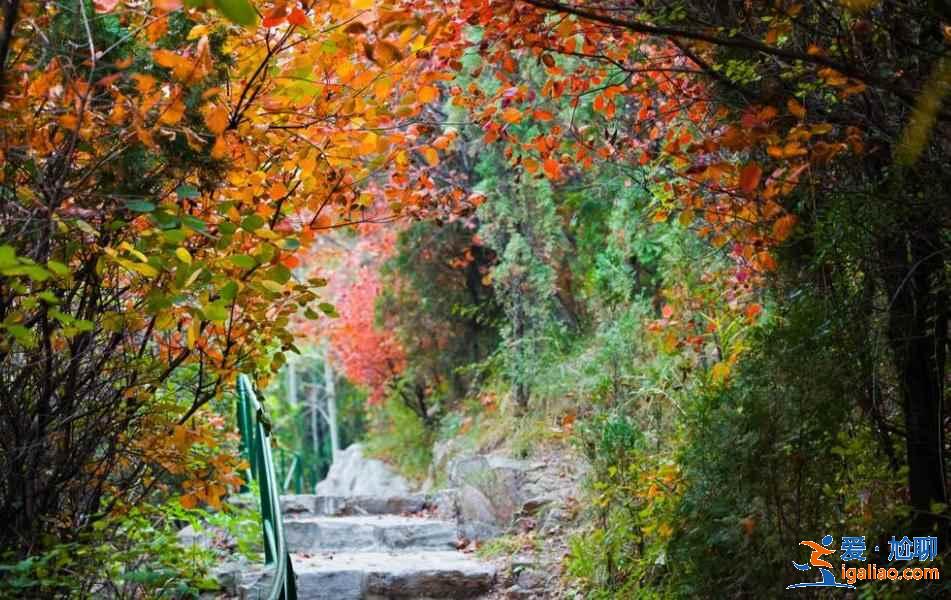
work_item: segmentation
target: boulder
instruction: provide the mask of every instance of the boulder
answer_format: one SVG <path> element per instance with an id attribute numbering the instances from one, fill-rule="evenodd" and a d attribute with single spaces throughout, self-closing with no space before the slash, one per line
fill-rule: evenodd
<path id="1" fill-rule="evenodd" d="M 515 516 L 519 513 L 525 500 L 523 488 L 527 474 L 533 466 L 526 462 L 493 455 L 472 455 L 451 459 L 447 466 L 447 475 L 450 483 L 460 490 L 459 503 L 461 524 L 464 534 L 472 539 L 484 539 L 511 525 Z"/>
<path id="2" fill-rule="evenodd" d="M 458 503 L 459 527 L 461 535 L 468 540 L 481 541 L 495 537 L 501 534 L 500 523 L 498 518 L 489 499 L 477 488 L 471 485 L 464 484 L 459 490 L 457 499 Z"/>
<path id="3" fill-rule="evenodd" d="M 409 494 L 411 490 L 409 482 L 380 460 L 364 457 L 362 444 L 354 444 L 339 453 L 326 478 L 317 484 L 315 492 L 319 496 L 374 496 L 389 497 Z"/>

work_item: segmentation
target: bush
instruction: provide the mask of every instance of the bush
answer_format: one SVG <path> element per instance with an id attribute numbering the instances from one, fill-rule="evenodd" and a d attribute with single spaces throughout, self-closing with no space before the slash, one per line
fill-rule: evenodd
<path id="1" fill-rule="evenodd" d="M 434 434 L 417 413 L 407 408 L 402 401 L 391 398 L 382 407 L 372 408 L 370 416 L 371 428 L 366 443 L 368 454 L 386 461 L 394 466 L 401 474 L 412 480 L 420 481 L 426 477 L 432 458 L 432 446 Z"/>
<path id="2" fill-rule="evenodd" d="M 199 529 L 205 514 L 201 511 L 183 509 L 174 503 L 159 507 L 145 506 L 133 509 L 127 515 L 97 522 L 95 526 L 84 532 L 76 542 L 50 543 L 44 551 L 13 563 L 0 565 L 0 598 L 117 598 L 197 598 L 201 592 L 218 589 L 217 581 L 209 577 L 209 569 L 216 561 L 215 552 L 197 545 L 183 546 L 177 536 L 177 529 L 187 522 Z"/>

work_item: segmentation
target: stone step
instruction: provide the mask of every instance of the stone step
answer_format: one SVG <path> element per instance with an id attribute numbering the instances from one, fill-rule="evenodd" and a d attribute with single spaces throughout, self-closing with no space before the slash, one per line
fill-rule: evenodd
<path id="1" fill-rule="evenodd" d="M 336 517 L 314 516 L 284 517 L 285 535 L 290 552 L 346 551 L 355 552 L 401 550 L 447 550 L 456 548 L 457 528 L 453 522 L 392 515 L 350 516 Z"/>
<path id="2" fill-rule="evenodd" d="M 441 500 L 437 495 L 417 494 L 384 497 L 374 496 L 321 496 L 302 494 L 300 495 L 286 495 L 281 497 L 282 510 L 286 516 L 304 515 L 323 516 L 372 515 L 396 515 L 417 513 L 427 509 L 434 509 Z M 448 499 L 441 502 L 446 505 Z"/>
<path id="3" fill-rule="evenodd" d="M 454 551 L 390 552 L 295 554 L 292 558 L 297 579 L 298 596 L 300 600 L 391 600 L 402 599 L 425 600 L 443 600 L 471 598 L 488 592 L 495 578 L 494 566 L 483 563 L 468 555 Z"/>
<path id="4" fill-rule="evenodd" d="M 413 514 L 426 511 L 440 518 L 454 518 L 457 499 L 456 490 L 451 489 L 429 494 L 419 493 L 406 495 L 384 496 L 324 496 L 304 494 L 281 496 L 282 512 L 287 516 L 303 515 L 324 516 L 377 515 L 398 515 Z"/>

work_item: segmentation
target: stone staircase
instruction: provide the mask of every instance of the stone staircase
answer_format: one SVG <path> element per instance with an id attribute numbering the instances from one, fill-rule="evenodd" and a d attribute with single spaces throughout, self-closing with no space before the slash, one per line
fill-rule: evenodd
<path id="1" fill-rule="evenodd" d="M 372 600 L 395 599 L 438 600 L 477 598 L 490 590 L 495 578 L 495 568 L 457 550 L 458 531 L 451 497 L 419 495 L 388 497 L 334 497 L 299 495 L 282 497 L 286 538 L 297 578 L 299 600 Z"/>

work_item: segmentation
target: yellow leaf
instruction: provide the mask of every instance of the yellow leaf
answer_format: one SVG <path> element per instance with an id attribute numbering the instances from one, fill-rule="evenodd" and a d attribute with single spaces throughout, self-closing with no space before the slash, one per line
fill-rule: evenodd
<path id="1" fill-rule="evenodd" d="M 157 269 L 146 263 L 138 262 L 122 259 L 118 259 L 119 264 L 129 270 L 140 274 L 147 277 L 156 277 L 159 273 Z"/>
<path id="2" fill-rule="evenodd" d="M 187 38 L 189 40 L 193 40 L 198 39 L 205 35 L 209 34 L 209 28 L 204 25 L 195 25 L 189 32 Z"/>
<path id="3" fill-rule="evenodd" d="M 364 10 L 372 8 L 374 4 L 374 0 L 352 0 L 351 5 L 354 9 L 360 10 Z"/>
<path id="4" fill-rule="evenodd" d="M 714 384 L 722 384 L 728 379 L 731 373 L 731 365 L 727 362 L 721 361 L 714 365 L 711 370 L 711 379 Z"/>
<path id="5" fill-rule="evenodd" d="M 392 87 L 392 83 L 389 78 L 382 78 L 374 84 L 374 94 L 377 101 L 382 102 L 388 97 Z"/>
<path id="6" fill-rule="evenodd" d="M 379 136 L 375 132 L 371 131 L 365 134 L 362 139 L 358 149 L 359 153 L 363 155 L 370 154 L 377 152 L 379 140 Z"/>
<path id="7" fill-rule="evenodd" d="M 187 249 L 180 247 L 175 250 L 176 257 L 182 262 L 186 264 L 190 265 L 193 259 Z"/>
<path id="8" fill-rule="evenodd" d="M 193 349 L 198 338 L 199 332 L 199 327 L 200 323 L 197 319 L 193 319 L 191 322 L 187 331 L 186 342 L 189 349 Z"/>

